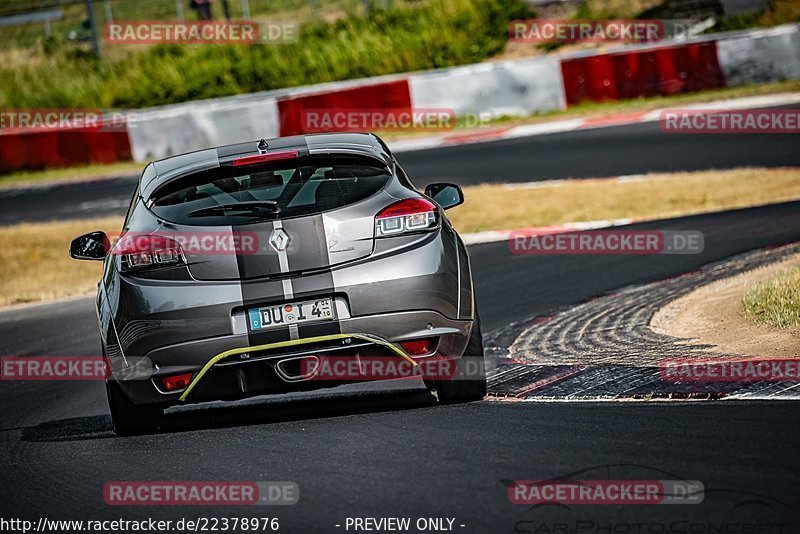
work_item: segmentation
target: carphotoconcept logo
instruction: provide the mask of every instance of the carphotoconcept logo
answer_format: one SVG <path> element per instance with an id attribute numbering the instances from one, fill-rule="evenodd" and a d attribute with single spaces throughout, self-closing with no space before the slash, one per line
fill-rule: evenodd
<path id="1" fill-rule="evenodd" d="M 751 487 L 744 491 L 734 488 L 706 488 L 704 482 L 680 477 L 659 468 L 638 464 L 606 464 L 579 469 L 570 473 L 546 479 L 524 480 L 502 480 L 508 501 L 519 506 L 520 513 L 511 514 L 515 521 L 511 531 L 522 533 L 585 533 L 590 534 L 625 533 L 701 533 L 788 532 L 785 520 L 788 514 L 796 515 L 790 506 L 774 498 L 754 492 Z M 657 513 L 653 507 L 663 505 L 689 505 L 680 512 Z M 708 516 L 708 506 L 722 513 Z M 621 511 L 621 507 L 629 507 L 630 513 Z M 690 505 L 704 506 L 695 508 Z"/>

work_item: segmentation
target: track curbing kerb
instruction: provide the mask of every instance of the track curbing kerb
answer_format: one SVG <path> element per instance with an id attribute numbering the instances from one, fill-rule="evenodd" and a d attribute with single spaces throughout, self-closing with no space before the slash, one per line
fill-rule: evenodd
<path id="1" fill-rule="evenodd" d="M 661 306 L 703 285 L 782 260 L 800 251 L 800 241 L 785 246 L 760 249 L 708 264 L 699 270 L 641 285 L 632 286 L 518 322 L 485 335 L 484 343 L 488 361 L 494 368 L 487 373 L 490 397 L 499 400 L 530 401 L 735 400 L 800 400 L 800 382 L 752 382 L 670 382 L 662 379 L 660 362 L 668 358 L 701 358 L 710 360 L 723 355 L 712 352 L 714 346 L 701 344 L 688 345 L 685 340 L 654 331 L 649 325 L 651 318 Z"/>

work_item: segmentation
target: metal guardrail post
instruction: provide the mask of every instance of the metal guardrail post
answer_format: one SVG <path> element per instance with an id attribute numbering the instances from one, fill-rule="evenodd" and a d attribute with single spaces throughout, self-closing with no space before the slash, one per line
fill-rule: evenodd
<path id="1" fill-rule="evenodd" d="M 101 57 L 100 40 L 100 36 L 98 32 L 96 19 L 94 11 L 93 0 L 86 0 L 87 14 L 90 27 L 92 34 L 92 47 L 94 52 L 96 56 Z"/>
<path id="2" fill-rule="evenodd" d="M 183 7 L 182 0 L 175 0 L 175 4 L 176 14 L 177 19 L 182 22 L 186 19 L 185 18 Z"/>

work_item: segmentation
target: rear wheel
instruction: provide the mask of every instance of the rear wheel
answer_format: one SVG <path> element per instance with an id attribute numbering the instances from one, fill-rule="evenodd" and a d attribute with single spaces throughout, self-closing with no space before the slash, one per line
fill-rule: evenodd
<path id="1" fill-rule="evenodd" d="M 456 360 L 456 373 L 452 379 L 442 380 L 436 380 L 429 384 L 435 389 L 440 403 L 448 404 L 473 401 L 483 399 L 487 392 L 486 377 L 482 337 L 479 317 L 476 309 L 474 322 L 467 347 L 462 357 Z"/>
<path id="2" fill-rule="evenodd" d="M 106 390 L 112 421 L 114 433 L 118 435 L 129 435 L 153 431 L 157 429 L 163 416 L 163 409 L 156 406 L 141 406 L 133 404 L 124 393 L 118 383 L 112 379 L 107 379 L 106 384 Z"/>

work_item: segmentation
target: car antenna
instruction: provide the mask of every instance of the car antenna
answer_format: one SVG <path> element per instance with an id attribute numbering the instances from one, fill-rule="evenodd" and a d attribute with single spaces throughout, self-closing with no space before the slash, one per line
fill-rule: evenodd
<path id="1" fill-rule="evenodd" d="M 263 154 L 267 152 L 268 148 L 269 145 L 265 139 L 261 139 L 259 142 L 257 147 L 259 151 L 259 153 Z"/>

